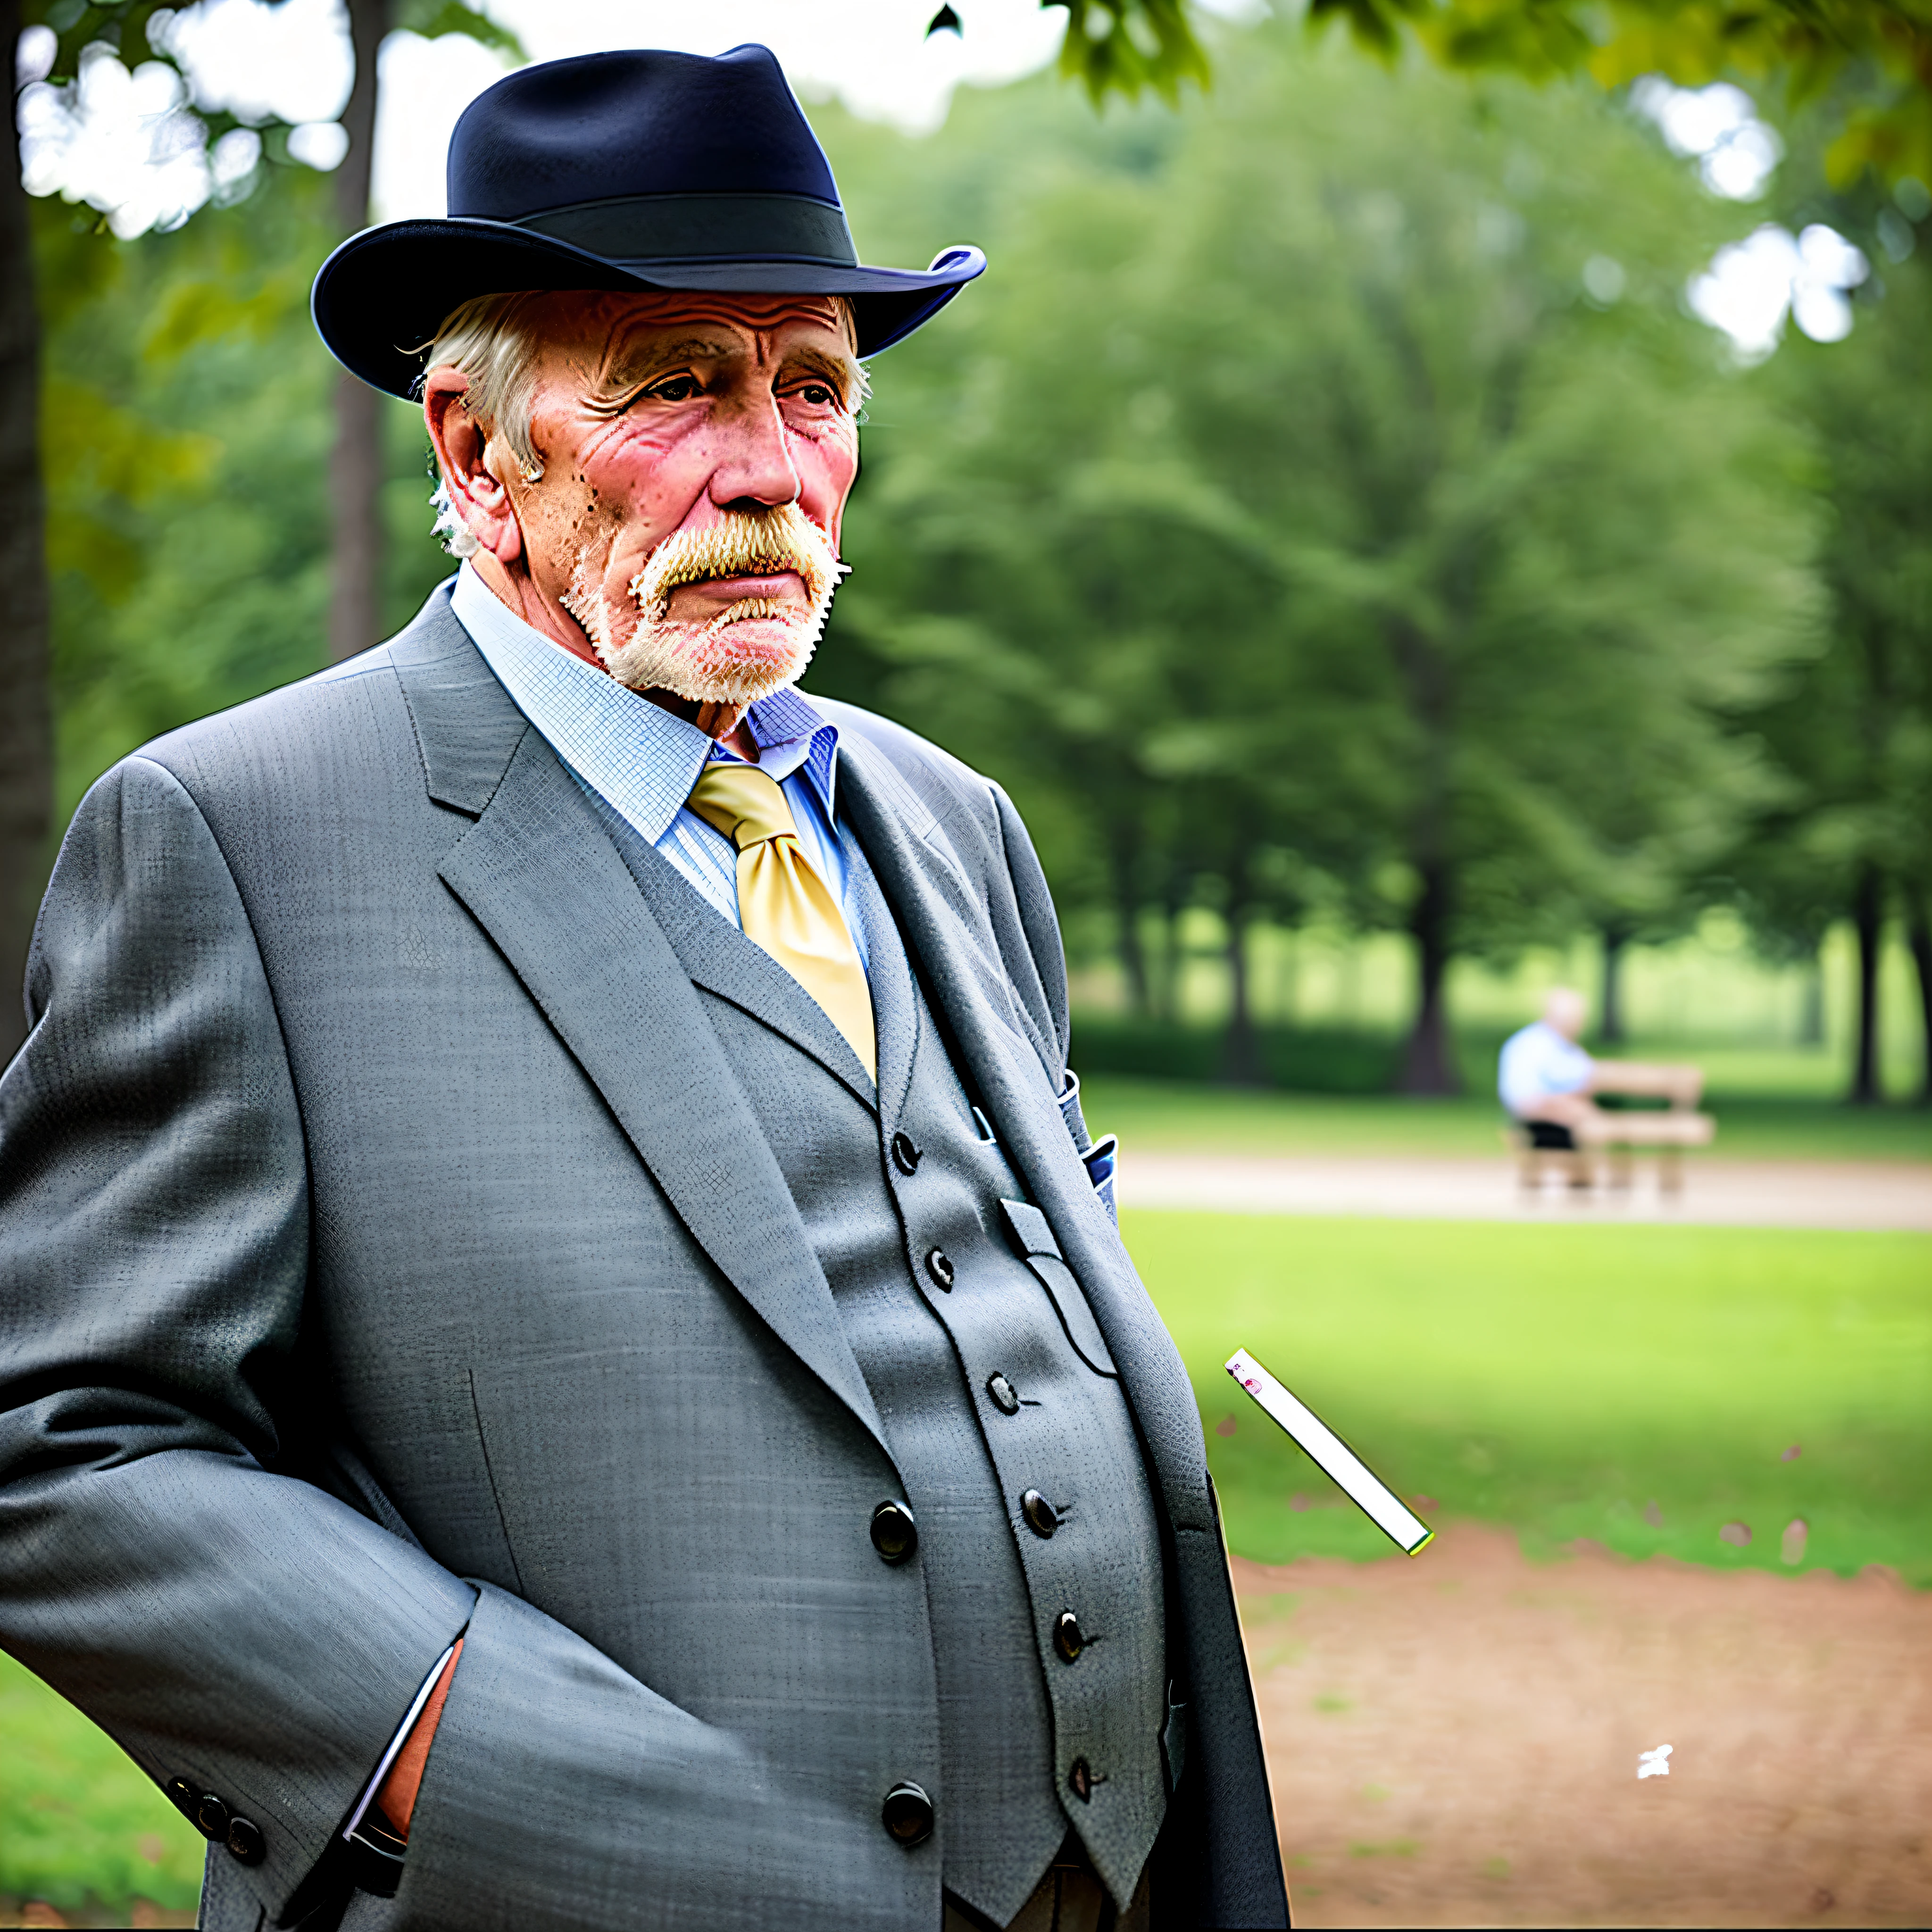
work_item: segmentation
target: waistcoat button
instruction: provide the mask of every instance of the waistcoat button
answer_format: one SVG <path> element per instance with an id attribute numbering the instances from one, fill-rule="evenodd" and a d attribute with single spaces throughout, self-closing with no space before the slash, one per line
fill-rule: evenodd
<path id="1" fill-rule="evenodd" d="M 216 1794 L 206 1793 L 200 1798 L 194 1816 L 195 1825 L 206 1838 L 218 1842 L 226 1840 L 232 1818 L 225 1802 Z"/>
<path id="2" fill-rule="evenodd" d="M 901 1846 L 909 1848 L 918 1844 L 931 1835 L 934 1823 L 934 1808 L 927 1793 L 916 1783 L 904 1781 L 896 1784 L 886 1794 L 882 1807 L 882 1820 L 889 1834 Z"/>
<path id="3" fill-rule="evenodd" d="M 890 1144 L 891 1155 L 895 1164 L 902 1173 L 910 1175 L 914 1172 L 921 1157 L 921 1150 L 907 1134 L 902 1131 L 895 1133 Z"/>
<path id="4" fill-rule="evenodd" d="M 1084 1803 L 1090 1802 L 1092 1786 L 1095 1781 L 1088 1761 L 1083 1757 L 1077 1757 L 1070 1768 L 1069 1784 L 1075 1796 Z"/>
<path id="5" fill-rule="evenodd" d="M 932 1278 L 941 1289 L 950 1292 L 953 1286 L 956 1277 L 954 1265 L 943 1250 L 934 1247 L 926 1256 L 926 1265 Z"/>
<path id="6" fill-rule="evenodd" d="M 898 1564 L 910 1558 L 917 1547 L 918 1534 L 914 1519 L 908 1507 L 899 1502 L 890 1500 L 880 1502 L 873 1511 L 869 1527 L 870 1538 L 878 1553 L 889 1564 Z"/>
<path id="7" fill-rule="evenodd" d="M 1088 1642 L 1073 1612 L 1064 1610 L 1055 1620 L 1053 1633 L 1054 1646 L 1059 1654 L 1070 1664 L 1076 1660 Z"/>
<path id="8" fill-rule="evenodd" d="M 986 1384 L 988 1394 L 997 1408 L 1004 1414 L 1010 1416 L 1016 1414 L 1021 1405 L 1019 1399 L 1009 1380 L 1002 1374 L 996 1372 L 988 1378 Z"/>
<path id="9" fill-rule="evenodd" d="M 266 1857 L 266 1843 L 262 1832 L 256 1825 L 244 1817 L 234 1817 L 230 1822 L 225 1843 L 230 1855 L 239 1863 L 249 1867 L 261 1863 Z"/>
<path id="10" fill-rule="evenodd" d="M 1037 1490 L 1030 1488 L 1023 1492 L 1020 1500 L 1022 1514 L 1029 1528 L 1040 1538 L 1050 1538 L 1059 1526 L 1059 1516 L 1054 1505 Z"/>

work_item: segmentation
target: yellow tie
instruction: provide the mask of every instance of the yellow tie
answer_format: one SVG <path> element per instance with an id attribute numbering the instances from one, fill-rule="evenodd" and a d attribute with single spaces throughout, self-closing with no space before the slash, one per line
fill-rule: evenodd
<path id="1" fill-rule="evenodd" d="M 766 951 L 818 1002 L 876 1082 L 876 1042 L 868 983 L 848 929 L 830 889 L 801 850 L 792 813 L 778 784 L 767 773 L 749 764 L 715 760 L 709 763 L 688 800 L 689 809 L 729 837 L 737 848 L 736 883 L 740 922 L 746 936 Z"/>

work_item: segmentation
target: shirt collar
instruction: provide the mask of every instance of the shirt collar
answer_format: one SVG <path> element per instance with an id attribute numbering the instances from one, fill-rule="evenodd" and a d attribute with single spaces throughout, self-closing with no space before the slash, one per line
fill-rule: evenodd
<path id="1" fill-rule="evenodd" d="M 816 795 L 829 822 L 833 817 L 838 748 L 838 730 L 796 688 L 787 688 L 754 704 L 747 711 L 746 724 L 760 752 L 759 766 L 781 781 L 801 770 Z M 736 755 L 714 745 L 712 757 L 733 759 Z"/>
<path id="2" fill-rule="evenodd" d="M 505 605 L 466 562 L 458 573 L 452 598 L 452 610 L 512 700 L 572 771 L 653 844 L 669 829 L 710 757 L 730 757 L 696 728 L 630 690 L 534 629 Z M 754 704 L 747 712 L 747 726 L 760 752 L 760 766 L 781 781 L 802 770 L 830 822 L 834 813 L 838 730 L 802 694 L 788 688 Z"/>

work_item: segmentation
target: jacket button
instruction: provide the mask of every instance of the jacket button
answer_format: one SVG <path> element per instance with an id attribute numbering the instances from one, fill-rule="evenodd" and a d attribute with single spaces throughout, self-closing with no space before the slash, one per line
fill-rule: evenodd
<path id="1" fill-rule="evenodd" d="M 1053 1625 L 1054 1647 L 1064 1660 L 1070 1664 L 1077 1659 L 1088 1642 L 1075 1614 L 1069 1609 L 1060 1612 Z"/>
<path id="2" fill-rule="evenodd" d="M 217 1794 L 205 1793 L 200 1797 L 195 1811 L 194 1822 L 206 1838 L 218 1842 L 226 1840 L 231 1823 L 231 1815 L 224 1802 Z"/>
<path id="3" fill-rule="evenodd" d="M 195 1822 L 200 1799 L 186 1778 L 177 1778 L 168 1782 L 164 1787 L 164 1794 L 175 1806 L 191 1823 Z"/>
<path id="4" fill-rule="evenodd" d="M 996 1372 L 989 1377 L 986 1385 L 988 1394 L 996 1407 L 1004 1414 L 1010 1416 L 1016 1414 L 1022 1404 L 1010 1382 L 1002 1373 Z"/>
<path id="5" fill-rule="evenodd" d="M 954 1265 L 943 1250 L 935 1247 L 926 1256 L 926 1267 L 932 1279 L 942 1290 L 951 1292 L 956 1276 Z"/>
<path id="6" fill-rule="evenodd" d="M 904 1780 L 895 1785 L 884 1796 L 881 1816 L 886 1832 L 902 1846 L 910 1848 L 931 1836 L 934 1824 L 934 1809 L 927 1793 L 916 1783 Z"/>
<path id="7" fill-rule="evenodd" d="M 908 1507 L 902 1502 L 890 1500 L 880 1502 L 872 1512 L 869 1528 L 870 1538 L 878 1553 L 889 1564 L 898 1564 L 910 1558 L 917 1547 L 918 1535 L 916 1522 Z"/>
<path id="8" fill-rule="evenodd" d="M 1039 1490 L 1030 1488 L 1023 1492 L 1020 1499 L 1022 1511 L 1028 1527 L 1040 1538 L 1049 1539 L 1059 1526 L 1059 1515 L 1054 1507 Z"/>
<path id="9" fill-rule="evenodd" d="M 266 1841 L 261 1829 L 250 1820 L 238 1816 L 231 1820 L 226 1840 L 227 1850 L 238 1862 L 250 1867 L 261 1863 L 266 1857 Z"/>
<path id="10" fill-rule="evenodd" d="M 890 1144 L 890 1151 L 894 1163 L 904 1174 L 910 1175 L 914 1173 L 922 1156 L 921 1150 L 907 1134 L 902 1131 L 895 1133 Z"/>

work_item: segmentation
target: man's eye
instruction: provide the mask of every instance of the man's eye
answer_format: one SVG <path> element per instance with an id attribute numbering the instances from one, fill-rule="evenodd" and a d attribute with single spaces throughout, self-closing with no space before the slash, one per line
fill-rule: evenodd
<path id="1" fill-rule="evenodd" d="M 842 400 L 830 386 L 820 382 L 807 382 L 795 392 L 800 398 L 814 407 L 838 406 Z"/>
<path id="2" fill-rule="evenodd" d="M 688 374 L 679 374 L 664 380 L 650 386 L 642 394 L 650 400 L 676 404 L 693 399 L 700 393 L 700 386 L 695 378 Z"/>

